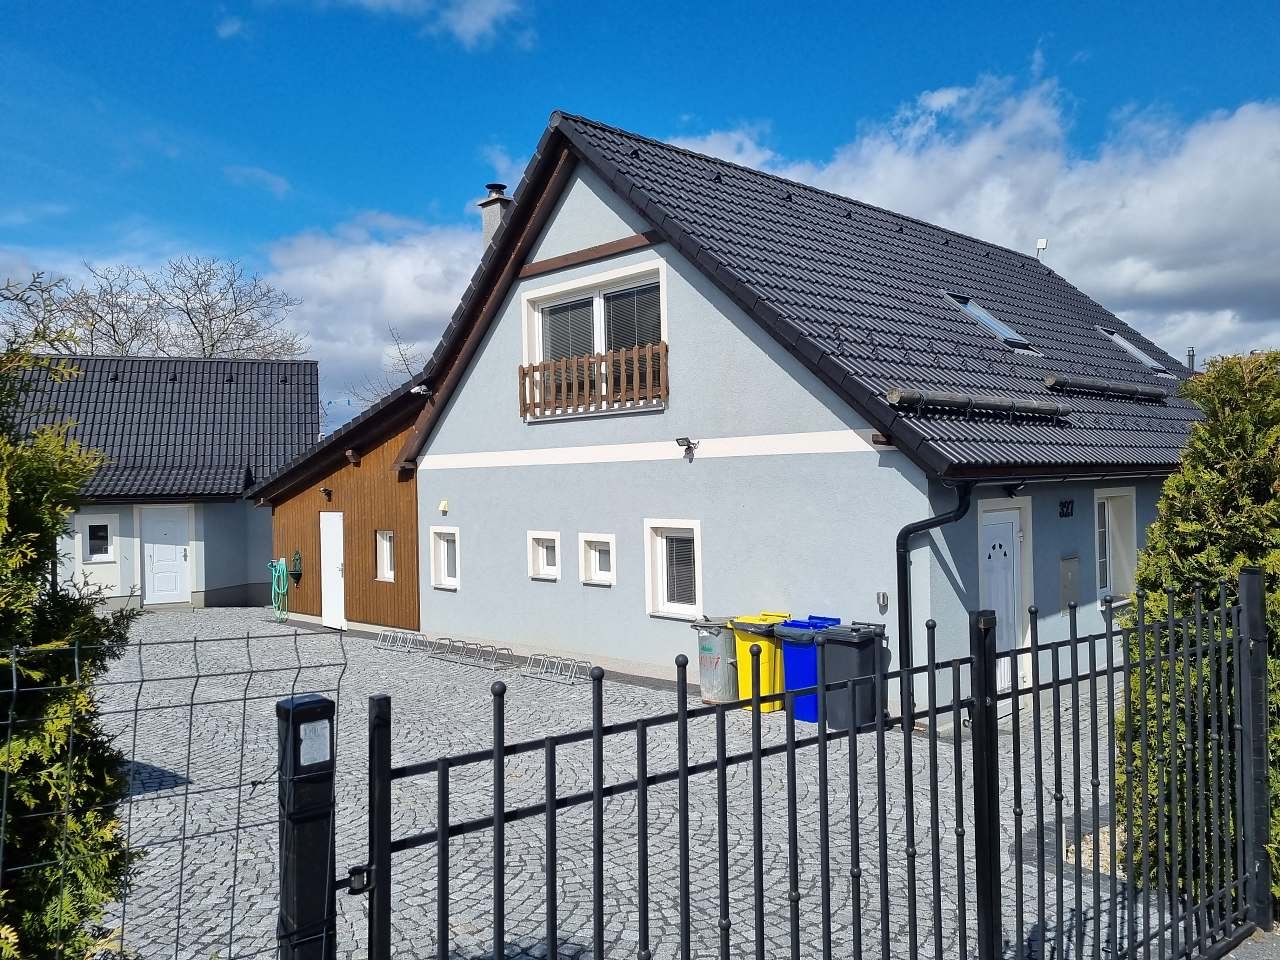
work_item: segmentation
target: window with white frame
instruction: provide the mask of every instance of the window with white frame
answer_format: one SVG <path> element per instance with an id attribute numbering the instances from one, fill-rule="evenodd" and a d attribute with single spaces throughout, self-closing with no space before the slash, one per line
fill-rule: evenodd
<path id="1" fill-rule="evenodd" d="M 613 586 L 616 582 L 616 540 L 613 534 L 582 533 L 579 538 L 581 582 L 586 585 L 599 586 Z"/>
<path id="2" fill-rule="evenodd" d="M 116 518 L 109 516 L 95 516 L 83 516 L 83 562 L 90 563 L 115 561 Z"/>
<path id="3" fill-rule="evenodd" d="M 528 329 L 527 360 L 534 362 L 579 357 L 659 343 L 664 339 L 664 302 L 661 264 L 650 263 L 634 267 L 608 271 L 582 281 L 573 281 L 535 290 L 526 296 Z"/>
<path id="4" fill-rule="evenodd" d="M 394 533 L 390 530 L 377 530 L 375 534 L 376 568 L 376 580 L 393 582 L 395 578 Z"/>
<path id="5" fill-rule="evenodd" d="M 652 615 L 693 619 L 701 615 L 702 603 L 700 525 L 697 521 L 671 520 L 644 520 L 646 550 L 646 582 L 649 610 Z"/>
<path id="6" fill-rule="evenodd" d="M 1107 595 L 1122 599 L 1133 592 L 1137 555 L 1135 501 L 1133 488 L 1099 489 L 1095 494 L 1095 550 L 1097 594 L 1100 598 Z"/>
<path id="7" fill-rule="evenodd" d="M 432 586 L 437 589 L 446 590 L 457 590 L 460 582 L 460 556 L 458 527 L 430 527 L 431 550 L 430 557 L 430 569 Z"/>
<path id="8" fill-rule="evenodd" d="M 558 532 L 548 531 L 529 531 L 527 535 L 528 568 L 529 576 L 533 579 L 557 582 L 560 578 L 560 536 Z"/>

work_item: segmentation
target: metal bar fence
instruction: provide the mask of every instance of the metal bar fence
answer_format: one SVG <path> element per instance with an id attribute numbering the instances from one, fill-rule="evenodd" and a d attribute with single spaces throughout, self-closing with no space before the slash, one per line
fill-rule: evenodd
<path id="1" fill-rule="evenodd" d="M 817 645 L 818 684 L 779 692 L 762 690 L 760 647 L 752 647 L 750 698 L 690 708 L 686 661 L 677 663 L 676 710 L 617 720 L 606 716 L 604 671 L 592 670 L 591 727 L 513 743 L 499 732 L 504 696 L 495 688 L 493 745 L 433 760 L 377 766 L 382 783 L 422 791 L 422 779 L 435 773 L 440 792 L 436 824 L 402 833 L 371 852 L 372 876 L 390 876 L 396 859 L 435 845 L 437 874 L 426 881 L 440 912 L 434 950 L 440 957 L 484 953 L 504 957 L 530 952 L 539 936 L 530 900 L 540 903 L 545 953 L 685 958 L 698 955 L 942 957 L 1184 957 L 1220 955 L 1265 922 L 1248 898 L 1259 886 L 1265 780 L 1249 779 L 1248 751 L 1265 736 L 1265 719 L 1241 692 L 1266 670 L 1266 637 L 1221 586 L 1214 604 L 1198 588 L 1178 597 L 1139 598 L 1131 607 L 1102 602 L 1102 632 L 1082 635 L 1073 607 L 1064 639 L 1044 640 L 1034 607 L 1028 646 L 996 650 L 994 614 L 972 614 L 967 654 L 940 658 L 936 624 L 927 624 L 925 665 L 833 679 L 823 645 Z M 488 884 L 495 921 L 477 928 L 465 903 L 442 909 L 455 880 L 470 890 Z M 391 913 L 382 908 L 369 912 L 371 960 L 391 955 Z M 391 808 L 380 800 L 371 807 L 370 836 L 391 837 Z M 541 759 L 542 796 L 512 788 L 508 767 L 536 776 Z M 815 695 L 820 723 L 801 730 L 796 703 Z M 853 727 L 841 730 L 829 722 L 833 697 L 848 703 Z M 490 801 L 445 807 L 455 789 Z M 537 891 L 529 889 L 529 863 L 541 864 Z M 521 827 L 542 817 L 541 836 Z M 477 857 L 493 869 L 476 874 Z M 848 769 L 831 778 L 832 761 Z M 887 690 L 907 692 L 893 704 Z"/>

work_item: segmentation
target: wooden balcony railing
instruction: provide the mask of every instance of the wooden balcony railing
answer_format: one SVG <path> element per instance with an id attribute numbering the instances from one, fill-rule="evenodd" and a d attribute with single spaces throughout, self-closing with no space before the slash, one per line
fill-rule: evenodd
<path id="1" fill-rule="evenodd" d="M 663 342 L 587 356 L 557 359 L 519 366 L 519 412 L 524 419 L 535 419 L 607 411 L 659 407 L 666 404 L 668 396 L 667 344 Z"/>

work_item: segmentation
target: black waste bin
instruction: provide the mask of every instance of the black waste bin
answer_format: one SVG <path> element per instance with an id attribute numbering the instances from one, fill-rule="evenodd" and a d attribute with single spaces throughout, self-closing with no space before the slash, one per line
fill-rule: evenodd
<path id="1" fill-rule="evenodd" d="M 875 722 L 876 686 L 880 687 L 882 704 L 884 693 L 884 678 L 889 660 L 884 625 L 864 623 L 832 625 L 821 632 L 825 647 L 825 676 L 828 684 L 859 678 L 869 678 L 855 683 L 852 710 L 848 688 L 829 690 L 827 694 L 827 720 L 829 730 L 849 730 L 852 721 L 858 727 Z"/>

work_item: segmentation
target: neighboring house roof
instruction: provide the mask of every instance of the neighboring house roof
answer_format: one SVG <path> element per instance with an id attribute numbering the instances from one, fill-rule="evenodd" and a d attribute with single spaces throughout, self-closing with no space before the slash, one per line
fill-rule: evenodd
<path id="1" fill-rule="evenodd" d="M 423 374 L 435 391 L 401 456 L 410 462 L 421 450 L 465 367 L 576 162 L 585 162 L 652 225 L 659 238 L 672 244 L 788 349 L 923 467 L 939 475 L 961 477 L 1160 472 L 1173 468 L 1197 408 L 1185 399 L 1125 397 L 1103 389 L 1058 392 L 1045 385 L 1046 375 L 1171 390 L 1191 371 L 1035 258 L 840 196 L 578 117 L 555 112 L 502 223 Z M 1059 403 L 1058 413 L 960 411 L 929 402 L 931 393 Z M 1013 350 L 946 298 L 942 291 L 978 302 L 1025 338 L 1034 353 Z M 1165 366 L 1172 378 L 1156 376 L 1097 327 L 1110 328 Z M 891 404 L 891 390 L 925 391 L 924 405 Z"/>
<path id="2" fill-rule="evenodd" d="M 348 448 L 362 452 L 414 419 L 424 404 L 425 397 L 412 391 L 426 380 L 422 373 L 402 384 L 348 422 L 310 446 L 249 489 L 245 495 L 256 499 L 275 500 L 344 460 Z"/>
<path id="3" fill-rule="evenodd" d="M 88 482 L 84 496 L 91 500 L 171 499 L 234 497 L 312 444 L 319 431 L 318 371 L 316 361 L 95 357 L 64 357 L 63 362 L 80 373 L 66 380 L 51 379 L 43 369 L 31 372 L 19 402 L 18 423 L 22 429 L 71 421 L 71 435 L 87 446 L 104 452 L 109 462 Z"/>

